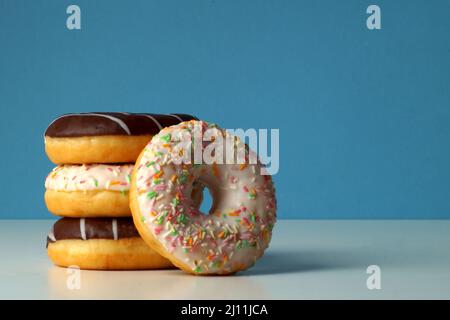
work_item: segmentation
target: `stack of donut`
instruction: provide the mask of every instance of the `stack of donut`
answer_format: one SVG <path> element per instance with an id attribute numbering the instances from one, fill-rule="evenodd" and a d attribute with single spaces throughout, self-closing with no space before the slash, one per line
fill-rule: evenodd
<path id="1" fill-rule="evenodd" d="M 45 183 L 45 200 L 48 210 L 55 215 L 62 217 L 53 226 L 47 238 L 47 248 L 50 259 L 57 265 L 66 267 L 75 266 L 84 269 L 116 270 L 121 269 L 156 269 L 172 267 L 172 263 L 147 245 L 139 234 L 132 220 L 129 202 L 129 191 L 134 164 L 142 150 L 161 129 L 196 118 L 185 114 L 171 114 L 167 115 L 151 114 L 111 113 L 92 113 L 66 114 L 56 119 L 50 124 L 45 133 L 45 149 L 49 158 L 56 166 L 47 177 Z"/>
<path id="2" fill-rule="evenodd" d="M 270 242 L 276 218 L 276 197 L 272 180 L 254 154 L 243 141 L 217 126 L 184 114 L 163 115 L 116 113 L 65 114 L 51 123 L 45 134 L 46 154 L 58 166 L 47 176 L 45 199 L 49 212 L 64 217 L 55 223 L 47 238 L 48 254 L 54 263 L 61 266 L 75 265 L 84 269 L 155 269 L 175 266 L 187 272 L 198 275 L 230 274 L 250 268 L 263 254 Z M 212 198 L 212 207 L 206 214 L 199 209 L 204 188 L 209 189 Z M 224 150 L 239 155 L 223 161 Z M 200 150 L 201 161 L 194 160 Z"/>

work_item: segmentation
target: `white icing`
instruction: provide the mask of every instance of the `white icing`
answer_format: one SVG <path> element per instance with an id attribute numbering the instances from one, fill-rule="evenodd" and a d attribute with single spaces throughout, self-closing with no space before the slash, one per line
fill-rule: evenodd
<path id="1" fill-rule="evenodd" d="M 191 121 L 164 129 L 148 144 L 137 166 L 137 199 L 144 224 L 165 249 L 179 261 L 184 261 L 197 273 L 225 273 L 245 269 L 252 265 L 268 246 L 271 236 L 271 230 L 276 219 L 276 207 L 275 192 L 270 176 L 263 177 L 259 173 L 260 164 L 243 166 L 236 164 L 212 165 L 203 164 L 196 166 L 189 165 L 184 168 L 173 163 L 176 141 L 182 141 L 185 132 L 195 132 L 195 126 L 208 126 L 202 121 Z M 198 182 L 208 187 L 213 198 L 213 204 L 209 215 L 201 214 L 192 197 L 194 182 Z M 238 139 L 235 147 L 243 147 L 243 142 Z M 216 134 L 230 134 L 219 129 Z M 167 135 L 171 140 L 167 141 Z M 171 185 L 171 181 L 177 181 Z"/>
<path id="2" fill-rule="evenodd" d="M 174 117 L 181 122 L 186 121 L 182 119 L 182 118 L 175 114 L 170 114 L 168 115 Z"/>
<path id="3" fill-rule="evenodd" d="M 142 115 L 150 119 L 156 124 L 160 131 L 163 128 L 157 119 L 151 115 L 147 114 L 144 114 Z"/>
<path id="4" fill-rule="evenodd" d="M 62 165 L 55 167 L 47 177 L 45 182 L 45 186 L 47 190 L 64 191 L 106 190 L 119 191 L 128 191 L 130 187 L 130 181 L 132 172 L 134 165 L 129 164 L 119 165 L 95 164 L 93 165 Z"/>
<path id="5" fill-rule="evenodd" d="M 54 227 L 53 225 L 48 235 L 48 237 L 51 241 L 55 242 L 56 240 L 55 236 L 54 235 Z"/>
<path id="6" fill-rule="evenodd" d="M 129 135 L 131 135 L 131 132 L 129 128 L 125 123 L 125 122 L 118 118 L 113 116 L 109 115 L 102 114 L 90 113 L 90 115 L 99 116 L 107 118 L 115 122 L 121 126 L 124 131 Z"/>
<path id="7" fill-rule="evenodd" d="M 118 240 L 118 232 L 117 219 L 112 219 L 112 226 L 113 238 L 114 240 Z"/>
<path id="8" fill-rule="evenodd" d="M 80 221 L 80 235 L 82 240 L 87 240 L 86 233 L 85 222 L 85 218 L 81 218 Z"/>

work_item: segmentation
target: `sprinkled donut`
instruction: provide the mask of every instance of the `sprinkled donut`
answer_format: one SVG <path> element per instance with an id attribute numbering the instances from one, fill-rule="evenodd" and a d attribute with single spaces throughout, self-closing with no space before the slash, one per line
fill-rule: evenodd
<path id="1" fill-rule="evenodd" d="M 249 268 L 262 256 L 270 241 L 273 227 L 276 220 L 276 203 L 275 192 L 271 177 L 262 174 L 264 169 L 259 162 L 249 162 L 251 152 L 239 138 L 230 136 L 228 132 L 219 128 L 215 125 L 200 121 L 188 121 L 164 129 L 152 139 L 139 156 L 133 172 L 130 193 L 130 205 L 134 222 L 143 239 L 156 251 L 184 271 L 200 275 L 229 274 Z M 177 147 L 184 142 L 193 150 L 192 136 L 199 132 L 204 133 L 208 130 L 216 145 L 224 147 L 224 142 L 220 143 L 219 136 L 234 139 L 233 148 L 237 150 L 245 150 L 245 162 L 238 164 L 228 164 L 231 162 L 187 163 L 178 161 L 183 152 Z M 208 214 L 201 213 L 199 203 L 193 199 L 199 185 L 208 188 L 213 199 L 212 207 Z M 195 143 L 203 153 L 210 149 L 212 143 Z"/>
<path id="2" fill-rule="evenodd" d="M 115 165 L 111 164 L 92 164 L 90 165 L 61 165 L 54 168 L 47 177 L 45 183 L 46 190 L 45 195 L 45 200 L 48 210 L 56 215 L 68 217 L 113 217 L 130 216 L 131 212 L 129 208 L 129 191 L 132 172 L 134 165 L 130 164 Z"/>

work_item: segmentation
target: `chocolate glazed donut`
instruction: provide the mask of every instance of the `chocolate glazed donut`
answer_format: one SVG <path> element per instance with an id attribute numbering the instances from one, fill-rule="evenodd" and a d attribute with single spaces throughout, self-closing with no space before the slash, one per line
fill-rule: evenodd
<path id="1" fill-rule="evenodd" d="M 77 266 L 82 269 L 116 270 L 125 269 L 160 269 L 173 267 L 171 263 L 147 246 L 138 233 L 131 218 L 62 218 L 55 223 L 48 235 L 47 240 L 47 249 L 50 259 L 57 265 L 65 267 L 72 266 Z"/>
<path id="2" fill-rule="evenodd" d="M 55 223 L 47 238 L 47 244 L 60 240 L 75 239 L 81 240 L 100 239 L 108 239 L 117 240 L 125 238 L 139 237 L 139 234 L 136 229 L 131 218 L 79 218 L 62 218 Z"/>
<path id="3" fill-rule="evenodd" d="M 153 135 L 157 134 L 162 128 L 174 125 L 184 121 L 192 120 L 198 118 L 185 114 L 145 114 L 110 112 L 94 112 L 63 115 L 53 121 L 45 131 L 45 140 L 46 152 L 51 161 L 57 164 L 106 163 L 134 163 L 140 152 L 151 139 Z"/>

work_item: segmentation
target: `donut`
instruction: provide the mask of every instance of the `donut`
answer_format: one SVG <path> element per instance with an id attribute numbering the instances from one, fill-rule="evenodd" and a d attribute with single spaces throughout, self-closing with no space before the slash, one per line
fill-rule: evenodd
<path id="1" fill-rule="evenodd" d="M 129 206 L 129 192 L 131 175 L 134 165 L 130 164 L 115 165 L 99 164 L 92 164 L 90 165 L 60 165 L 54 168 L 47 177 L 45 183 L 45 200 L 48 210 L 55 215 L 69 217 L 117 217 L 130 216 L 131 212 Z"/>
<path id="2" fill-rule="evenodd" d="M 91 218 L 87 219 L 81 218 L 62 218 L 54 224 L 47 238 L 47 254 L 54 264 L 64 267 L 77 266 L 81 269 L 115 270 L 124 269 L 160 269 L 173 267 L 170 261 L 159 255 L 146 244 L 139 235 L 131 218 Z"/>
<path id="3" fill-rule="evenodd" d="M 66 114 L 59 117 L 52 122 L 45 131 L 45 150 L 50 160 L 56 164 L 77 164 L 100 163 L 134 163 L 142 149 L 150 140 L 152 136 L 156 134 L 164 127 L 173 125 L 186 120 L 197 119 L 192 116 L 184 114 L 170 114 L 166 115 L 156 114 L 140 114 L 109 112 Z"/>
<path id="4" fill-rule="evenodd" d="M 200 121 L 189 121 L 161 130 L 143 150 L 137 161 L 133 172 L 130 193 L 130 205 L 135 226 L 144 240 L 156 251 L 171 261 L 174 265 L 187 272 L 199 275 L 230 274 L 249 268 L 261 257 L 269 244 L 276 219 L 276 202 L 275 191 L 271 176 L 264 174 L 265 170 L 259 161 L 250 162 L 256 155 L 250 151 L 245 143 L 215 125 Z M 188 163 L 177 161 L 181 151 L 177 147 L 182 142 L 187 142 L 188 148 L 200 147 L 203 155 L 210 147 L 212 142 L 190 142 L 197 131 L 203 134 L 208 130 L 211 140 L 219 146 L 224 147 L 226 139 L 230 139 L 234 150 L 243 150 L 245 156 L 243 162 L 213 162 L 208 165 L 205 161 Z M 191 195 L 195 185 L 199 184 L 209 189 L 213 202 L 209 213 L 202 213 Z M 223 142 L 219 142 L 219 136 L 224 137 Z"/>

